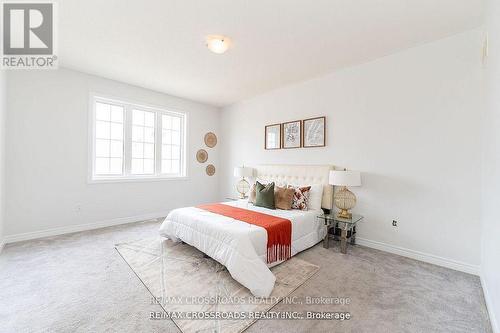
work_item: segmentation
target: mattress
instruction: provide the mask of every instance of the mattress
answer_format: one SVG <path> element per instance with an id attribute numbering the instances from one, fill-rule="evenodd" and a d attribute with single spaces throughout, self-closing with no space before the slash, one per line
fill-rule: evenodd
<path id="1" fill-rule="evenodd" d="M 269 268 L 281 262 L 266 264 L 267 242 L 267 233 L 264 228 L 228 217 L 216 214 L 193 207 L 187 207 L 173 210 L 165 219 L 159 230 L 161 236 L 177 241 L 183 241 L 197 248 L 222 264 L 225 265 L 232 277 L 246 287 L 257 297 L 266 297 L 270 295 L 274 286 L 275 278 Z M 316 244 L 323 239 L 326 229 L 317 217 L 322 212 L 318 210 L 310 210 L 306 211 L 294 210 L 273 210 L 256 206 L 245 201 L 224 202 L 224 204 L 251 210 L 288 219 L 292 222 L 292 256 Z"/>

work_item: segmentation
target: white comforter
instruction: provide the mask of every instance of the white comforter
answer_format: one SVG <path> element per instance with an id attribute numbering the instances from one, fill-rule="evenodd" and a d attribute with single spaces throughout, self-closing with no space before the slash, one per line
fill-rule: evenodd
<path id="1" fill-rule="evenodd" d="M 186 207 L 171 211 L 162 224 L 159 231 L 160 235 L 175 241 L 183 241 L 197 248 L 225 266 L 233 278 L 251 291 L 256 297 L 267 297 L 271 294 L 276 279 L 269 268 L 280 262 L 266 265 L 267 241 L 267 231 L 261 227 L 193 207 Z M 289 219 L 292 223 L 292 256 L 299 252 L 316 244 L 324 237 L 326 231 L 324 227 L 316 217 L 321 211 L 274 210 L 258 207 L 243 201 L 226 202 L 226 204 L 256 211 Z"/>

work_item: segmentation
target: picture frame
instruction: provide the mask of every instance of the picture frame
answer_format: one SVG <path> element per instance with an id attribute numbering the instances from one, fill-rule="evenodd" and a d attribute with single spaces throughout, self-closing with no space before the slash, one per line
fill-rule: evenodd
<path id="1" fill-rule="evenodd" d="M 282 141 L 281 139 L 283 149 L 289 149 L 298 148 L 302 147 L 302 121 L 300 120 L 294 121 L 286 122 L 282 124 Z"/>
<path id="2" fill-rule="evenodd" d="M 304 148 L 325 147 L 326 145 L 326 116 L 321 116 L 323 117 L 318 117 L 306 119 L 303 120 L 303 125 L 302 140 Z"/>
<path id="3" fill-rule="evenodd" d="M 281 124 L 273 124 L 269 125 L 265 125 L 265 138 L 264 147 L 266 150 L 270 150 L 281 149 L 281 142 L 282 137 L 281 132 Z"/>

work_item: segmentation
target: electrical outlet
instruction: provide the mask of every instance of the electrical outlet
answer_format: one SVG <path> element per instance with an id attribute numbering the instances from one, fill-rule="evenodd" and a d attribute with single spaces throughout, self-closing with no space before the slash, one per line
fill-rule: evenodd
<path id="1" fill-rule="evenodd" d="M 397 220 L 393 220 L 392 222 L 392 226 L 394 227 L 398 227 L 397 226 L 398 221 Z"/>
<path id="2" fill-rule="evenodd" d="M 75 211 L 77 214 L 81 213 L 81 205 L 76 205 L 75 210 Z"/>

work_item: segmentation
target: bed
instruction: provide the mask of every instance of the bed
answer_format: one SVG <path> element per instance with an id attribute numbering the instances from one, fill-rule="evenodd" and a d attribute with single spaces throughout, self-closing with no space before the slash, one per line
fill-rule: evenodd
<path id="1" fill-rule="evenodd" d="M 233 278 L 247 288 L 257 297 L 268 297 L 273 290 L 275 278 L 269 268 L 282 262 L 277 261 L 268 265 L 266 261 L 266 251 L 267 235 L 266 230 L 258 226 L 194 207 L 187 207 L 172 210 L 162 223 L 159 231 L 160 235 L 175 241 L 182 241 L 197 248 L 226 267 Z M 254 167 L 255 173 L 255 178 L 261 181 L 302 185 L 322 184 L 321 206 L 306 211 L 296 210 L 273 210 L 256 206 L 245 201 L 238 201 L 224 202 L 224 204 L 238 207 L 288 219 L 292 224 L 292 233 L 291 252 L 292 256 L 318 243 L 324 238 L 326 230 L 317 217 L 321 212 L 321 208 L 332 209 L 332 188 L 328 183 L 329 171 L 334 168 L 330 166 L 310 166 L 263 165 Z"/>

